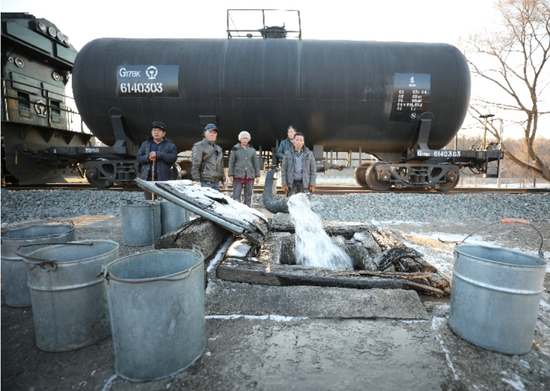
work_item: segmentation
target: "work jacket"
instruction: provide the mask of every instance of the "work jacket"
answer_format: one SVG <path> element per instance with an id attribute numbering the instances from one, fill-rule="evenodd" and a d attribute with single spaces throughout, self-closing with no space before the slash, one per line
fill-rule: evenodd
<path id="1" fill-rule="evenodd" d="M 155 168 L 158 173 L 158 179 L 156 176 L 154 181 L 163 181 L 172 180 L 173 176 L 171 168 L 177 159 L 177 148 L 169 139 L 165 138 L 158 145 L 158 149 L 156 152 L 157 158 L 155 162 Z M 149 154 L 151 149 L 151 145 L 154 141 L 151 135 L 141 146 L 136 159 L 138 164 L 142 166 L 141 172 L 139 176 L 141 180 L 146 180 L 151 176 L 150 173 L 152 166 L 152 161 L 149 160 Z"/>
<path id="2" fill-rule="evenodd" d="M 311 186 L 316 186 L 316 162 L 312 151 L 310 151 L 304 144 L 303 149 L 303 165 L 302 178 L 303 188 L 307 189 Z M 281 172 L 282 186 L 292 186 L 294 180 L 295 158 L 296 151 L 293 144 L 285 153 L 281 168 Z"/>
<path id="3" fill-rule="evenodd" d="M 289 148 L 293 145 L 289 138 L 287 138 L 281 142 L 277 150 L 277 158 L 278 156 L 280 162 L 282 162 L 284 155 Z"/>
<path id="4" fill-rule="evenodd" d="M 193 181 L 198 181 L 216 183 L 220 182 L 225 182 L 225 176 L 223 158 L 223 151 L 221 147 L 215 144 L 210 144 L 205 138 L 203 140 L 194 144 L 192 150 L 192 167 L 191 172 Z M 214 154 L 209 160 L 208 157 L 214 149 L 218 152 Z M 201 170 L 201 165 L 207 158 L 208 160 L 202 169 Z"/>
<path id="5" fill-rule="evenodd" d="M 228 172 L 228 176 L 240 179 L 245 179 L 245 174 L 247 179 L 252 179 L 260 177 L 260 169 L 257 156 L 256 151 L 251 145 L 247 145 L 246 149 L 239 143 L 232 147 L 229 159 Z"/>

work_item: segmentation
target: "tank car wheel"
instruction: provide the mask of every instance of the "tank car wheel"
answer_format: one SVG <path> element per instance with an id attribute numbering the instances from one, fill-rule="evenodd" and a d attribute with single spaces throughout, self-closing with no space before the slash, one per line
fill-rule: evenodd
<path id="1" fill-rule="evenodd" d="M 107 180 L 98 178 L 99 174 L 96 167 L 89 167 L 86 171 L 86 178 L 91 185 L 97 188 L 103 189 L 104 188 L 109 188 L 111 183 Z"/>
<path id="2" fill-rule="evenodd" d="M 449 182 L 443 183 L 445 184 L 440 184 L 437 190 L 443 192 L 449 191 L 455 188 L 457 185 L 459 181 L 460 177 L 458 173 L 457 172 L 455 180 Z"/>
<path id="3" fill-rule="evenodd" d="M 369 161 L 368 163 L 364 163 L 354 169 L 354 178 L 357 184 L 362 187 L 367 188 L 368 188 L 368 185 L 366 179 L 366 173 L 368 169 L 371 164 Z"/>
<path id="4" fill-rule="evenodd" d="M 372 189 L 378 191 L 385 191 L 391 188 L 391 182 L 382 182 L 377 179 L 375 174 L 375 170 L 379 163 L 373 163 L 368 169 L 366 173 L 366 181 L 368 186 Z"/>
<path id="5" fill-rule="evenodd" d="M 97 188 L 104 189 L 109 188 L 110 186 L 110 184 L 108 180 L 100 179 L 92 179 L 88 178 L 88 182 L 93 186 Z"/>

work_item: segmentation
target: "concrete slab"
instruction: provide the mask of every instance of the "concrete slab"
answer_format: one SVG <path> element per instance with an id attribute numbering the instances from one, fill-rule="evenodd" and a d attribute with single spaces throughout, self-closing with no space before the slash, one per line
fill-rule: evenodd
<path id="1" fill-rule="evenodd" d="M 207 318 L 207 348 L 205 353 L 192 367 L 170 382 L 170 390 L 262 390 L 266 391 L 291 390 L 343 391 L 360 390 L 394 391 L 399 390 L 444 390 L 455 389 L 452 384 L 453 373 L 446 363 L 439 344 L 433 337 L 429 322 L 423 321 L 408 322 L 383 320 L 335 319 L 314 319 L 279 321 L 272 319 L 253 319 L 241 318 L 228 320 Z M 134 390 L 127 385 L 118 382 L 121 391 Z M 157 389 L 162 389 L 162 382 Z"/>
<path id="2" fill-rule="evenodd" d="M 368 289 L 364 290 L 313 286 L 266 286 L 227 282 L 219 280 L 209 288 L 205 310 L 207 315 L 274 315 L 292 317 L 325 318 L 384 319 L 428 319 L 428 315 L 416 292 L 408 290 L 391 289 Z"/>

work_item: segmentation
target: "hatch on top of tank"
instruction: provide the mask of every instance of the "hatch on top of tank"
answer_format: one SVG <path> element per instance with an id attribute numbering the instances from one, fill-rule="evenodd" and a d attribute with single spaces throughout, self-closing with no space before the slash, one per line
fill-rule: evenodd
<path id="1" fill-rule="evenodd" d="M 227 30 L 228 38 L 261 38 L 265 39 L 270 38 L 294 38 L 301 39 L 301 25 L 300 10 L 255 9 L 227 9 Z"/>
<path id="2" fill-rule="evenodd" d="M 234 200 L 215 190 L 194 185 L 193 181 L 188 180 L 166 181 L 160 182 L 146 181 L 136 178 L 139 186 L 155 194 L 219 225 L 238 236 L 245 238 L 260 246 L 268 232 L 268 221 L 266 216 L 258 211 Z"/>

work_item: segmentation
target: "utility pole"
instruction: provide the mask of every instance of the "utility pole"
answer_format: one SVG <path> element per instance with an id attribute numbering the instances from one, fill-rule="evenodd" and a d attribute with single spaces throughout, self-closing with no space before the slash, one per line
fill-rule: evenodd
<path id="1" fill-rule="evenodd" d="M 504 120 L 500 119 L 499 142 L 499 150 L 502 150 L 503 138 L 503 121 Z M 500 188 L 501 186 L 501 178 L 502 162 L 500 161 L 498 161 L 498 170 L 497 183 L 497 187 Z"/>
<path id="2" fill-rule="evenodd" d="M 492 114 L 483 114 L 485 115 L 480 115 L 479 118 L 485 119 L 484 124 L 483 145 L 482 147 L 485 151 L 487 148 L 486 138 L 487 130 L 487 124 L 488 118 L 494 117 L 496 115 Z"/>

